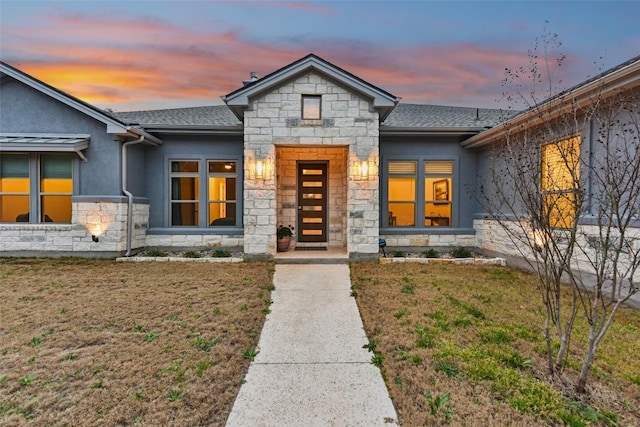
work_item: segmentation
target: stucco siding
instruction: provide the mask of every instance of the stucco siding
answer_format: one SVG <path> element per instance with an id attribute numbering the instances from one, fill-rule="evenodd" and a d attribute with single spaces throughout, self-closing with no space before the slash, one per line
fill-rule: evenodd
<path id="1" fill-rule="evenodd" d="M 111 196 L 120 194 L 120 144 L 114 140 L 114 135 L 106 134 L 106 125 L 62 103 L 15 80 L 10 80 L 2 84 L 0 100 L 0 131 L 7 133 L 50 133 L 73 134 L 90 134 L 90 145 L 86 152 L 87 162 L 81 162 L 79 170 L 79 176 L 75 177 L 79 183 L 78 191 L 80 195 L 106 195 Z"/>
<path id="2" fill-rule="evenodd" d="M 163 141 L 162 145 L 156 148 L 145 148 L 144 154 L 145 174 L 144 181 L 145 185 L 143 193 L 150 201 L 149 227 L 156 229 L 163 228 L 163 233 L 174 234 L 181 234 L 180 227 L 169 228 L 168 215 L 170 193 L 169 188 L 169 160 L 187 159 L 208 160 L 233 160 L 237 161 L 238 180 L 242 181 L 242 157 L 243 149 L 241 136 L 187 135 L 157 134 Z M 201 233 L 220 233 L 220 231 L 212 228 L 197 228 Z M 238 210 L 242 205 L 242 201 L 238 200 Z M 240 220 L 236 226 L 241 227 Z"/>

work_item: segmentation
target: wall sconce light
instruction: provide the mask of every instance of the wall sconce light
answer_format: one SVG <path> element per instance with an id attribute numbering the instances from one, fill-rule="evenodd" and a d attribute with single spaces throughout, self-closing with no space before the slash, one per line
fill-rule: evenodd
<path id="1" fill-rule="evenodd" d="M 256 162 L 255 169 L 255 173 L 256 179 L 264 179 L 264 161 L 262 160 L 257 160 Z"/>
<path id="2" fill-rule="evenodd" d="M 95 242 L 99 242 L 99 237 L 95 235 L 90 236 L 92 237 L 92 241 Z"/>
<path id="3" fill-rule="evenodd" d="M 270 159 L 266 159 L 264 160 L 255 160 L 254 167 L 254 178 L 258 180 L 269 180 L 271 177 L 271 173 L 272 169 Z"/>
<path id="4" fill-rule="evenodd" d="M 352 171 L 353 178 L 356 180 L 367 180 L 372 179 L 376 176 L 378 172 L 377 167 L 375 161 L 369 161 L 366 160 L 362 161 L 355 161 Z"/>

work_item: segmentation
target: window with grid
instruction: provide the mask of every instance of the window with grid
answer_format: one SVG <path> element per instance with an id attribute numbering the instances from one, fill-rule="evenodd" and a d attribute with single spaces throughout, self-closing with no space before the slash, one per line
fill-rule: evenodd
<path id="1" fill-rule="evenodd" d="M 171 226 L 199 226 L 199 162 L 196 160 L 175 160 L 170 162 L 170 222 Z"/>

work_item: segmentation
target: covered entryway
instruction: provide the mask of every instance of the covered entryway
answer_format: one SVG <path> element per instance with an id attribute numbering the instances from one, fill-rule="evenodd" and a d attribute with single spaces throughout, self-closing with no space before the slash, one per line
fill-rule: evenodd
<path id="1" fill-rule="evenodd" d="M 348 169 L 347 164 L 348 146 L 326 147 L 278 145 L 276 149 L 276 193 L 277 225 L 294 226 L 294 247 L 309 247 L 346 248 L 347 240 L 347 185 Z"/>
<path id="2" fill-rule="evenodd" d="M 298 216 L 297 220 L 298 228 L 297 238 L 298 242 L 312 242 L 323 243 L 327 242 L 327 198 L 328 194 L 327 183 L 327 166 L 328 162 L 298 162 L 297 169 Z"/>

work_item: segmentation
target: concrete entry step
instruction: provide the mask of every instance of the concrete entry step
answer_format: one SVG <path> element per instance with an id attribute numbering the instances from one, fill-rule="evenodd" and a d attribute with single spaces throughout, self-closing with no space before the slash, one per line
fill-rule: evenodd
<path id="1" fill-rule="evenodd" d="M 285 252 L 278 252 L 274 258 L 274 262 L 277 264 L 345 264 L 349 263 L 349 257 L 345 249 L 328 247 L 326 250 L 293 250 L 293 248 Z"/>

